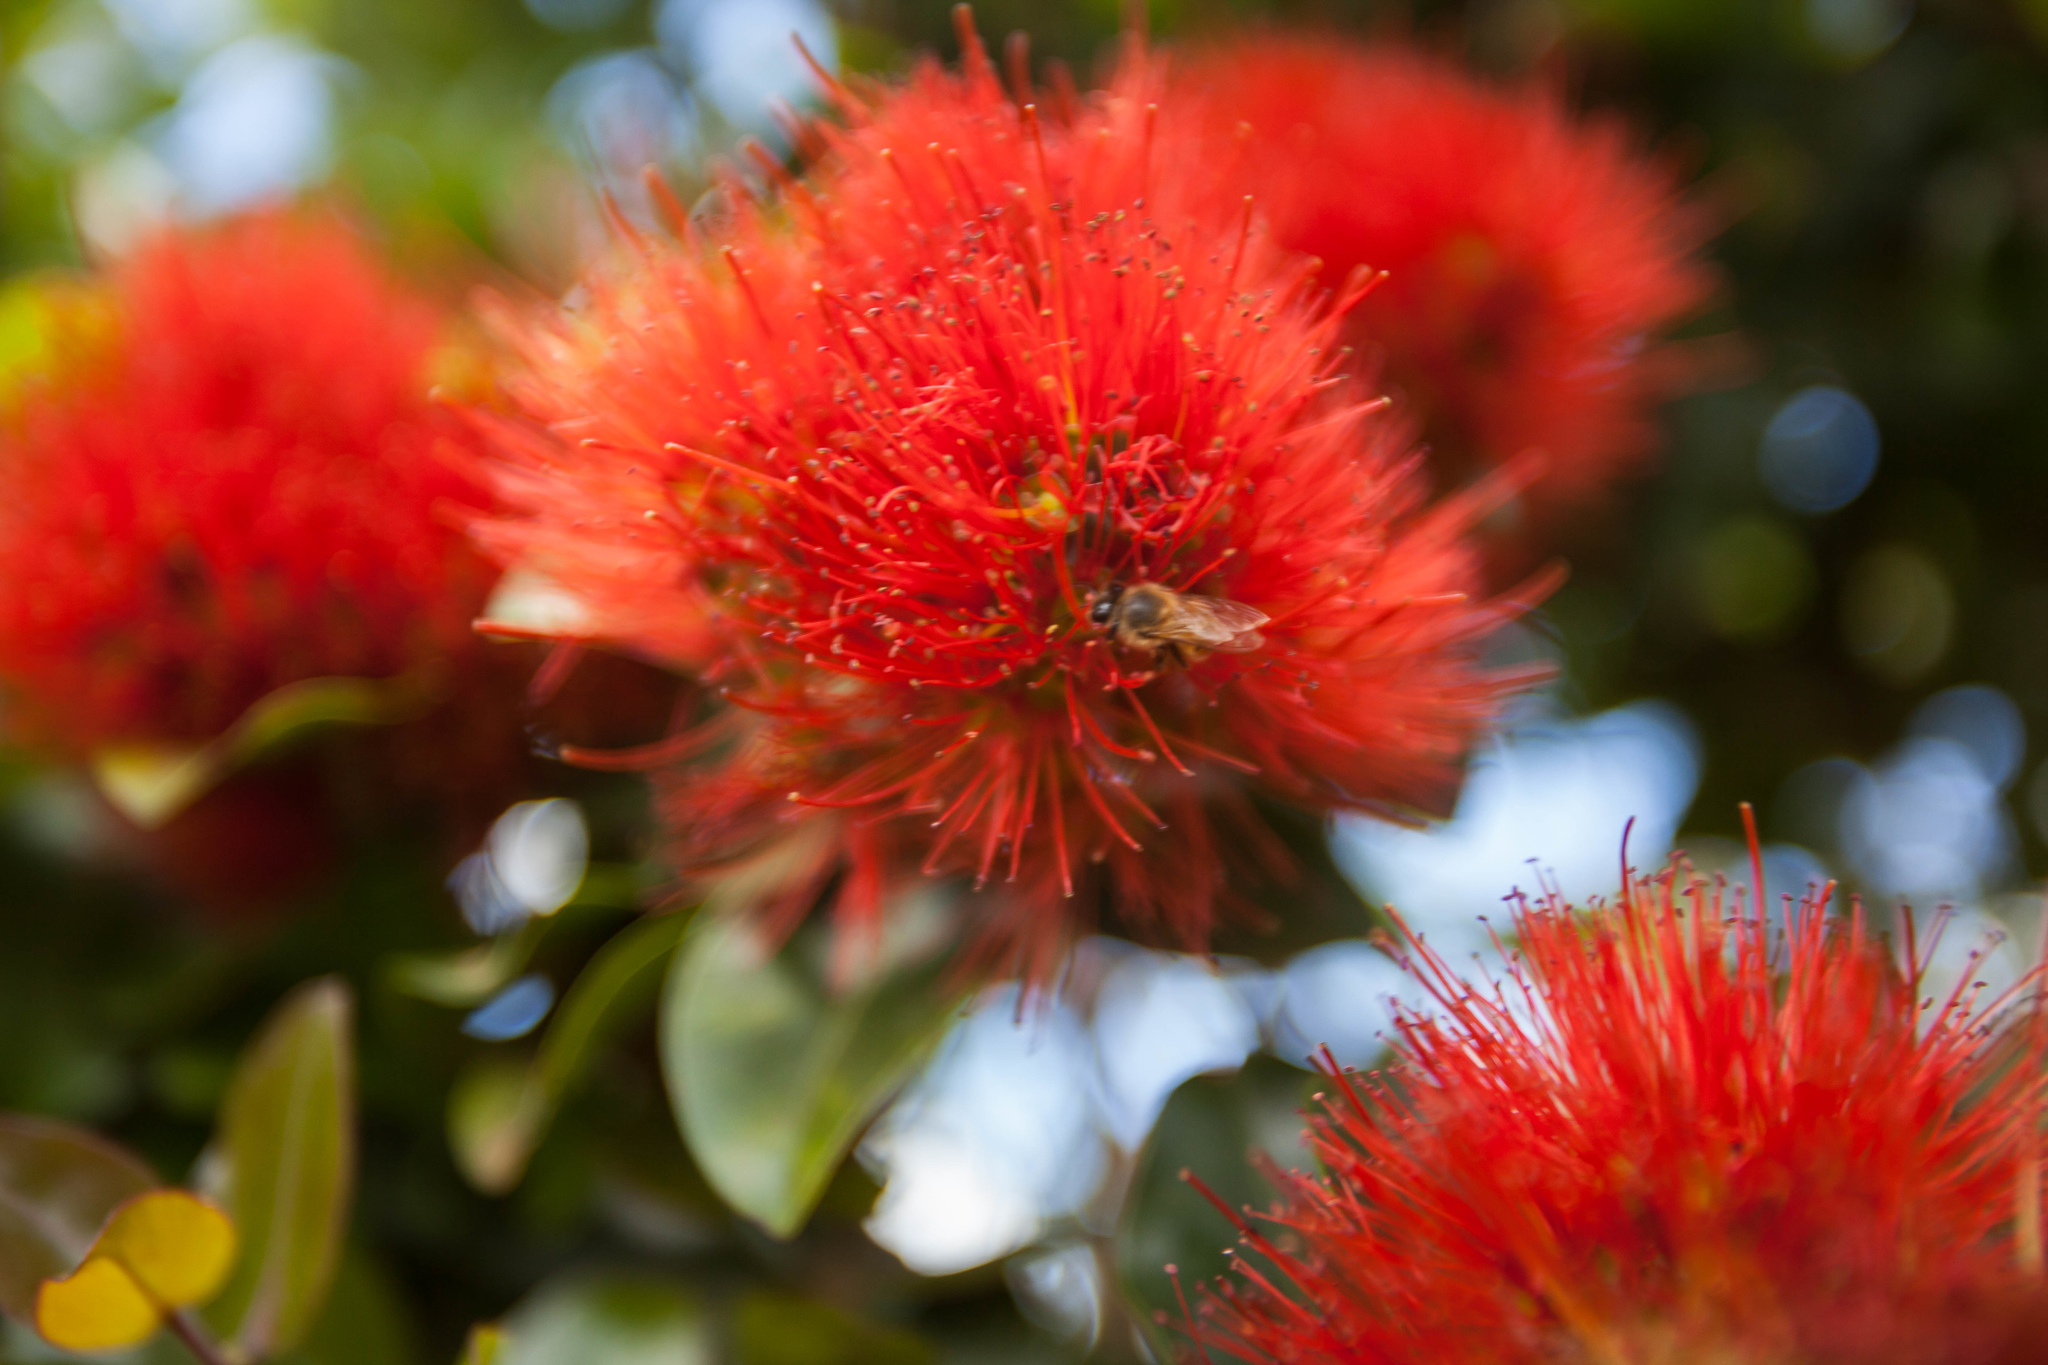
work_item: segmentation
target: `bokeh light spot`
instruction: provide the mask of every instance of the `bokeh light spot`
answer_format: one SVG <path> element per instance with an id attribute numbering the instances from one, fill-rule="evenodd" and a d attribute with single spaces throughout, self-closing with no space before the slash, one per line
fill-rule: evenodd
<path id="1" fill-rule="evenodd" d="M 1816 43 L 1829 55 L 1845 62 L 1864 62 L 1886 49 L 1903 33 L 1913 14 L 1912 0 L 1806 0 L 1808 30 Z"/>
<path id="2" fill-rule="evenodd" d="M 1628 853 L 1635 865 L 1652 865 L 1665 856 L 1696 790 L 1700 759 L 1698 738 L 1685 714 L 1666 702 L 1642 701 L 1582 719 L 1530 723 L 1478 750 L 1452 820 L 1417 830 L 1361 816 L 1339 816 L 1331 848 L 1340 866 L 1370 897 L 1390 903 L 1450 955 L 1487 944 L 1485 929 L 1474 917 L 1495 909 L 1512 886 L 1536 891 L 1539 872 L 1570 897 L 1584 899 L 1612 889 L 1624 825 L 1635 820 Z M 1447 940 L 1459 933 L 1468 938 L 1455 949 Z"/>
<path id="3" fill-rule="evenodd" d="M 1979 683 L 1948 688 L 1923 702 L 1908 723 L 1907 736 L 1947 739 L 1959 744 L 1971 753 L 1985 779 L 2001 791 L 2011 785 L 2026 755 L 2027 742 L 2025 722 L 2016 703 L 2000 689 Z"/>
<path id="4" fill-rule="evenodd" d="M 1813 592 L 1815 575 L 1805 544 L 1795 531 L 1773 518 L 1740 515 L 1712 528 L 1696 546 L 1692 561 L 1694 601 L 1703 622 L 1717 634 L 1732 640 L 1752 641 L 1774 639 L 1796 623 Z"/>
<path id="5" fill-rule="evenodd" d="M 209 58 L 191 77 L 162 130 L 158 151 L 178 180 L 183 205 L 204 215 L 248 205 L 310 185 L 326 174 L 332 155 L 335 77 L 343 68 L 335 57 L 294 38 L 261 34 L 236 41 Z"/>
<path id="6" fill-rule="evenodd" d="M 460 1030 L 468 1036 L 487 1042 L 509 1041 L 529 1034 L 546 1018 L 555 1000 L 554 988 L 546 978 L 537 974 L 529 974 L 512 982 L 465 1018 Z"/>
<path id="7" fill-rule="evenodd" d="M 1882 679 L 1903 686 L 1929 672 L 1947 652 L 1953 630 L 1955 605 L 1947 578 L 1926 552 L 1904 544 L 1886 544 L 1869 551 L 1852 566 L 1843 589 L 1841 624 L 1844 643 L 1852 655 Z"/>
<path id="8" fill-rule="evenodd" d="M 1881 444 L 1878 425 L 1866 406 L 1852 394 L 1833 386 L 1811 386 L 1793 395 L 1778 410 L 1765 429 L 1759 452 L 1759 470 L 1773 498 L 1792 510 L 1810 514 L 1830 512 L 1850 503 L 1869 486 L 1879 463 Z"/>

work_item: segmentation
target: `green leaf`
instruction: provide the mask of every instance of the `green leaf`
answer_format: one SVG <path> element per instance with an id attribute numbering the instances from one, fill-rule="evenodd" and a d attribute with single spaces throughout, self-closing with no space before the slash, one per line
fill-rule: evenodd
<path id="1" fill-rule="evenodd" d="M 451 951 L 393 954 L 383 965 L 384 981 L 398 993 L 451 1008 L 469 1008 L 480 1004 L 523 972 L 544 940 L 559 924 L 581 923 L 622 910 L 637 910 L 643 901 L 645 870 L 635 865 L 590 864 L 573 899 L 554 914 L 530 917 L 515 931 L 502 934 L 482 943 Z"/>
<path id="2" fill-rule="evenodd" d="M 0 1114 L 0 1309 L 25 1324 L 32 1320 L 37 1286 L 42 1279 L 67 1275 L 81 1263 L 114 1208 L 162 1183 L 149 1168 L 131 1154 L 88 1131 L 59 1122 L 16 1114 Z"/>
<path id="3" fill-rule="evenodd" d="M 865 1125 L 935 1045 L 958 1013 L 959 994 L 946 988 L 944 960 L 929 953 L 886 953 L 864 980 L 832 989 L 819 962 L 817 936 L 802 936 L 776 954 L 767 951 L 744 914 L 702 914 L 671 969 L 662 1004 L 661 1051 L 668 1090 L 686 1143 L 709 1182 L 731 1206 L 782 1239 L 800 1231 L 833 1174 Z M 924 888 L 884 912 L 895 926 L 944 917 L 935 890 Z"/>
<path id="4" fill-rule="evenodd" d="M 462 1075 L 450 1097 L 449 1139 L 459 1168 L 477 1189 L 496 1195 L 517 1185 L 560 1105 L 606 1040 L 654 999 L 663 966 L 690 922 L 687 913 L 645 917 L 607 942 L 579 975 L 550 1021 L 531 1063 L 522 1065 L 488 1055 Z"/>
<path id="5" fill-rule="evenodd" d="M 252 704 L 225 736 L 232 759 L 240 764 L 261 756 L 307 729 L 337 724 L 374 725 L 394 723 L 418 713 L 422 700 L 405 680 L 350 677 L 320 677 L 298 681 L 279 688 Z"/>
<path id="6" fill-rule="evenodd" d="M 351 998 L 345 983 L 331 976 L 304 984 L 276 1008 L 238 1063 L 205 1166 L 206 1186 L 233 1217 L 244 1239 L 242 1260 L 228 1286 L 205 1315 L 244 1356 L 263 1359 L 297 1345 L 317 1318 L 334 1278 L 347 1225 L 355 1168 L 355 1096 Z"/>
<path id="7" fill-rule="evenodd" d="M 1147 1331 L 1158 1313 L 1177 1323 L 1182 1313 L 1165 1265 L 1175 1264 L 1187 1288 L 1221 1275 L 1230 1267 L 1226 1249 L 1235 1243 L 1235 1230 L 1203 1195 L 1180 1177 L 1184 1170 L 1200 1178 L 1231 1207 L 1269 1205 L 1274 1193 L 1245 1156 L 1253 1148 L 1265 1152 L 1285 1167 L 1313 1168 L 1313 1159 L 1300 1143 L 1312 1094 L 1328 1083 L 1323 1077 L 1255 1053 L 1237 1074 L 1198 1076 L 1182 1084 L 1170 1098 L 1139 1159 L 1123 1209 L 1116 1240 L 1117 1269 L 1131 1320 Z M 1169 1359 L 1169 1339 L 1162 1333 L 1152 1343 Z"/>
<path id="8" fill-rule="evenodd" d="M 271 753 L 305 730 L 336 724 L 391 724 L 416 716 L 422 701 L 417 688 L 404 680 L 322 676 L 282 686 L 252 704 L 225 733 L 200 745 L 121 745 L 99 751 L 92 758 L 93 777 L 110 803 L 137 825 L 146 829 L 164 824 L 237 769 Z"/>
<path id="9" fill-rule="evenodd" d="M 490 1055 L 480 1059 L 460 1072 L 450 1092 L 447 1123 L 451 1153 L 464 1178 L 477 1190 L 493 1195 L 507 1192 L 519 1182 L 544 1131 L 547 1106 L 533 1078 L 532 1063 L 513 1057 Z"/>
<path id="10" fill-rule="evenodd" d="M 345 1249 L 327 1300 L 302 1343 L 281 1361 L 282 1365 L 417 1365 L 419 1352 L 403 1295 L 390 1272 L 356 1246 Z"/>
<path id="11" fill-rule="evenodd" d="M 695 1299 L 678 1283 L 651 1277 L 609 1276 L 566 1278 L 544 1284 L 509 1314 L 503 1325 L 504 1338 L 492 1360 L 497 1365 L 711 1365 L 715 1357 L 709 1328 Z"/>
<path id="12" fill-rule="evenodd" d="M 930 1365 L 937 1359 L 934 1348 L 909 1331 L 867 1323 L 828 1305 L 758 1288 L 743 1296 L 732 1314 L 733 1365 Z"/>
<path id="13" fill-rule="evenodd" d="M 383 975 L 392 989 L 406 995 L 451 1008 L 467 1008 L 481 1003 L 520 974 L 555 921 L 554 917 L 537 917 L 527 920 L 516 932 L 503 934 L 484 943 L 452 952 L 399 954 L 386 961 Z"/>
<path id="14" fill-rule="evenodd" d="M 458 1365 L 501 1365 L 506 1343 L 505 1335 L 501 1327 L 493 1323 L 481 1323 L 473 1326 L 467 1336 Z"/>

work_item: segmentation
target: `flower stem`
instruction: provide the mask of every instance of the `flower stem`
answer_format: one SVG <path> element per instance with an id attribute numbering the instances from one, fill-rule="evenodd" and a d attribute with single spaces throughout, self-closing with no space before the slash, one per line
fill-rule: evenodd
<path id="1" fill-rule="evenodd" d="M 169 1313 L 166 1319 L 167 1326 L 201 1365 L 231 1365 L 229 1358 L 221 1346 L 195 1317 L 184 1311 Z"/>

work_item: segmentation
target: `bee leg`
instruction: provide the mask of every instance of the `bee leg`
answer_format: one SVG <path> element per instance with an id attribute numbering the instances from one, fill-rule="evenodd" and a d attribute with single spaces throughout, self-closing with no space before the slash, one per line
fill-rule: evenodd
<path id="1" fill-rule="evenodd" d="M 1188 667 L 1189 662 L 1186 652 L 1181 644 L 1176 641 L 1165 642 L 1164 648 L 1176 664 L 1183 669 Z"/>

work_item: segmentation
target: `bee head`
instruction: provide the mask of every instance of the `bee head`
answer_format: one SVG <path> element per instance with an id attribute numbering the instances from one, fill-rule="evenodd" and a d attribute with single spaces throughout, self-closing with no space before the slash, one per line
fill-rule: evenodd
<path id="1" fill-rule="evenodd" d="M 1099 626 L 1107 625 L 1124 590 L 1123 584 L 1112 584 L 1094 594 L 1089 611 L 1089 619 L 1092 624 Z"/>

